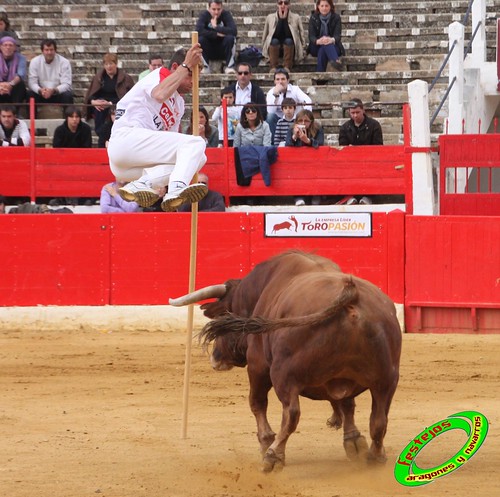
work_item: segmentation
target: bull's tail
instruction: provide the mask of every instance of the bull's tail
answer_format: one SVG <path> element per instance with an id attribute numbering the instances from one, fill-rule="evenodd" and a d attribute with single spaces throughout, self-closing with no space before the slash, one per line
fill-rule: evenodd
<path id="1" fill-rule="evenodd" d="M 347 307 L 356 303 L 359 297 L 358 290 L 351 277 L 344 280 L 344 287 L 341 293 L 330 306 L 323 311 L 309 315 L 296 317 L 275 319 L 270 319 L 259 317 L 254 317 L 246 318 L 233 315 L 229 313 L 213 320 L 206 325 L 200 333 L 199 339 L 206 344 L 214 340 L 218 337 L 231 333 L 244 334 L 258 334 L 273 331 L 280 328 L 289 327 L 299 327 L 303 326 L 314 327 L 339 316 Z"/>

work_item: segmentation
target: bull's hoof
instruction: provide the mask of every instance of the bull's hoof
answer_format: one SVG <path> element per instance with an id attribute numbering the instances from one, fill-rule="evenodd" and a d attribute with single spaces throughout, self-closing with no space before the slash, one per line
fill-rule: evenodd
<path id="1" fill-rule="evenodd" d="M 274 471 L 281 471 L 284 466 L 284 460 L 277 456 L 273 450 L 269 449 L 264 456 L 262 464 L 262 472 L 268 473 Z"/>
<path id="2" fill-rule="evenodd" d="M 369 448 L 365 437 L 361 435 L 357 437 L 344 440 L 344 448 L 347 456 L 350 460 L 355 461 L 366 456 L 368 453 Z"/>
<path id="3" fill-rule="evenodd" d="M 274 441 L 275 439 L 275 434 L 273 433 L 267 436 L 266 436 L 259 440 L 261 456 L 265 457 L 267 451 Z"/>
<path id="4" fill-rule="evenodd" d="M 370 450 L 367 454 L 367 461 L 368 465 L 373 466 L 382 466 L 386 464 L 387 460 L 387 458 L 384 450 L 382 453 L 374 455 Z"/>

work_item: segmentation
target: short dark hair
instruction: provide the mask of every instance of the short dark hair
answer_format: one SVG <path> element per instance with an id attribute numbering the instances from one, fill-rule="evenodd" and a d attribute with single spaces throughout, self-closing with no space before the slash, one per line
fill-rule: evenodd
<path id="1" fill-rule="evenodd" d="M 10 112 L 16 115 L 16 107 L 13 105 L 7 104 L 5 105 L 0 105 L 0 112 L 4 111 L 5 112 Z"/>
<path id="2" fill-rule="evenodd" d="M 295 100 L 293 98 L 287 97 L 285 98 L 284 98 L 281 104 L 281 108 L 283 108 L 285 106 L 293 106 L 295 109 L 297 105 Z"/>
<path id="3" fill-rule="evenodd" d="M 224 95 L 231 94 L 234 96 L 235 96 L 235 89 L 232 87 L 228 86 L 224 88 L 220 91 L 220 93 L 221 99 Z"/>
<path id="4" fill-rule="evenodd" d="M 353 109 L 351 108 L 356 108 L 358 107 L 362 109 L 364 108 L 363 102 L 358 98 L 352 98 L 348 104 L 348 108 Z"/>
<path id="5" fill-rule="evenodd" d="M 148 60 L 150 64 L 153 60 L 160 59 L 163 63 L 163 59 L 162 55 L 155 53 L 150 55 Z"/>
<path id="6" fill-rule="evenodd" d="M 43 52 L 43 48 L 46 46 L 53 46 L 55 51 L 57 51 L 57 44 L 56 40 L 48 38 L 44 39 L 43 39 L 40 44 L 40 48 Z"/>
<path id="7" fill-rule="evenodd" d="M 73 114 L 77 114 L 79 116 L 78 117 L 82 118 L 82 114 L 81 109 L 76 106 L 72 105 L 68 106 L 67 106 L 64 113 L 66 118 L 69 117 L 73 116 Z"/>
<path id="8" fill-rule="evenodd" d="M 171 69 L 174 63 L 178 65 L 182 64 L 185 59 L 187 51 L 185 48 L 179 48 L 179 49 L 175 51 L 170 60 L 168 64 L 168 69 Z"/>
<path id="9" fill-rule="evenodd" d="M 243 62 L 238 62 L 236 66 L 236 70 L 237 72 L 239 71 L 241 66 L 247 66 L 249 68 L 249 72 L 251 75 L 252 71 L 252 65 L 250 63 L 241 61 Z"/>
<path id="10" fill-rule="evenodd" d="M 289 73 L 286 69 L 282 68 L 277 68 L 274 73 L 274 77 L 277 74 L 284 74 L 287 80 L 289 80 Z"/>
<path id="11" fill-rule="evenodd" d="M 221 0 L 208 0 L 208 6 L 209 6 L 213 3 L 215 3 L 219 5 L 222 5 L 223 1 Z"/>

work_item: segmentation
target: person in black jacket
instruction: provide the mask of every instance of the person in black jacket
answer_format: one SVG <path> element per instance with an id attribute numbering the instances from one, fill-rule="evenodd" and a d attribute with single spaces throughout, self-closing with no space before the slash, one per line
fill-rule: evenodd
<path id="1" fill-rule="evenodd" d="M 380 123 L 374 119 L 366 116 L 363 103 L 360 99 L 356 98 L 351 100 L 349 108 L 350 119 L 341 125 L 339 132 L 339 146 L 356 145 L 383 145 L 383 135 Z"/>
<path id="2" fill-rule="evenodd" d="M 341 30 L 342 28 L 340 15 L 335 12 L 335 8 L 333 4 L 333 0 L 316 0 L 316 9 L 311 15 L 309 21 L 309 52 L 313 57 L 317 57 L 317 72 L 323 72 L 330 70 L 335 70 L 339 71 L 343 69 L 340 56 L 345 54 L 343 46 L 341 42 Z"/>
<path id="3" fill-rule="evenodd" d="M 267 103 L 266 96 L 260 86 L 254 82 L 251 81 L 252 75 L 252 66 L 246 62 L 241 62 L 236 65 L 237 77 L 237 81 L 228 86 L 235 94 L 235 105 L 239 106 L 240 110 L 243 105 L 250 102 L 254 103 L 259 109 L 263 119 L 266 120 L 267 116 Z"/>
<path id="4" fill-rule="evenodd" d="M 234 74 L 235 53 L 236 45 L 237 27 L 233 18 L 230 12 L 223 9 L 222 0 L 209 0 L 208 5 L 208 9 L 200 14 L 196 24 L 196 30 L 199 34 L 199 42 L 203 51 L 203 57 L 205 64 L 204 73 L 210 72 L 209 64 L 210 60 L 223 60 L 225 63 L 225 74 Z"/>
<path id="5" fill-rule="evenodd" d="M 92 140 L 91 129 L 89 125 L 82 121 L 82 114 L 79 108 L 75 106 L 68 106 L 65 110 L 65 121 L 59 126 L 55 130 L 53 138 L 53 148 L 92 148 Z"/>

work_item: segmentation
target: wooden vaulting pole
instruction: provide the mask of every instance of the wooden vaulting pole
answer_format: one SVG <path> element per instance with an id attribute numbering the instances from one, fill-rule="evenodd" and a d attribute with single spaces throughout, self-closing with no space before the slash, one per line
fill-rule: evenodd
<path id="1" fill-rule="evenodd" d="M 188 309 L 186 339 L 183 396 L 183 403 L 182 426 L 181 438 L 186 440 L 187 436 L 188 409 L 190 378 L 192 341 L 194 317 L 194 304 L 189 304 Z M 196 264 L 198 221 L 198 202 L 192 203 L 191 214 L 190 260 L 189 279 L 189 292 L 193 292 L 195 288 Z M 199 66 L 197 65 L 192 68 L 192 134 L 199 137 Z M 198 32 L 191 32 L 191 42 L 193 46 L 198 43 Z M 197 172 L 192 180 L 196 183 L 199 180 Z"/>

